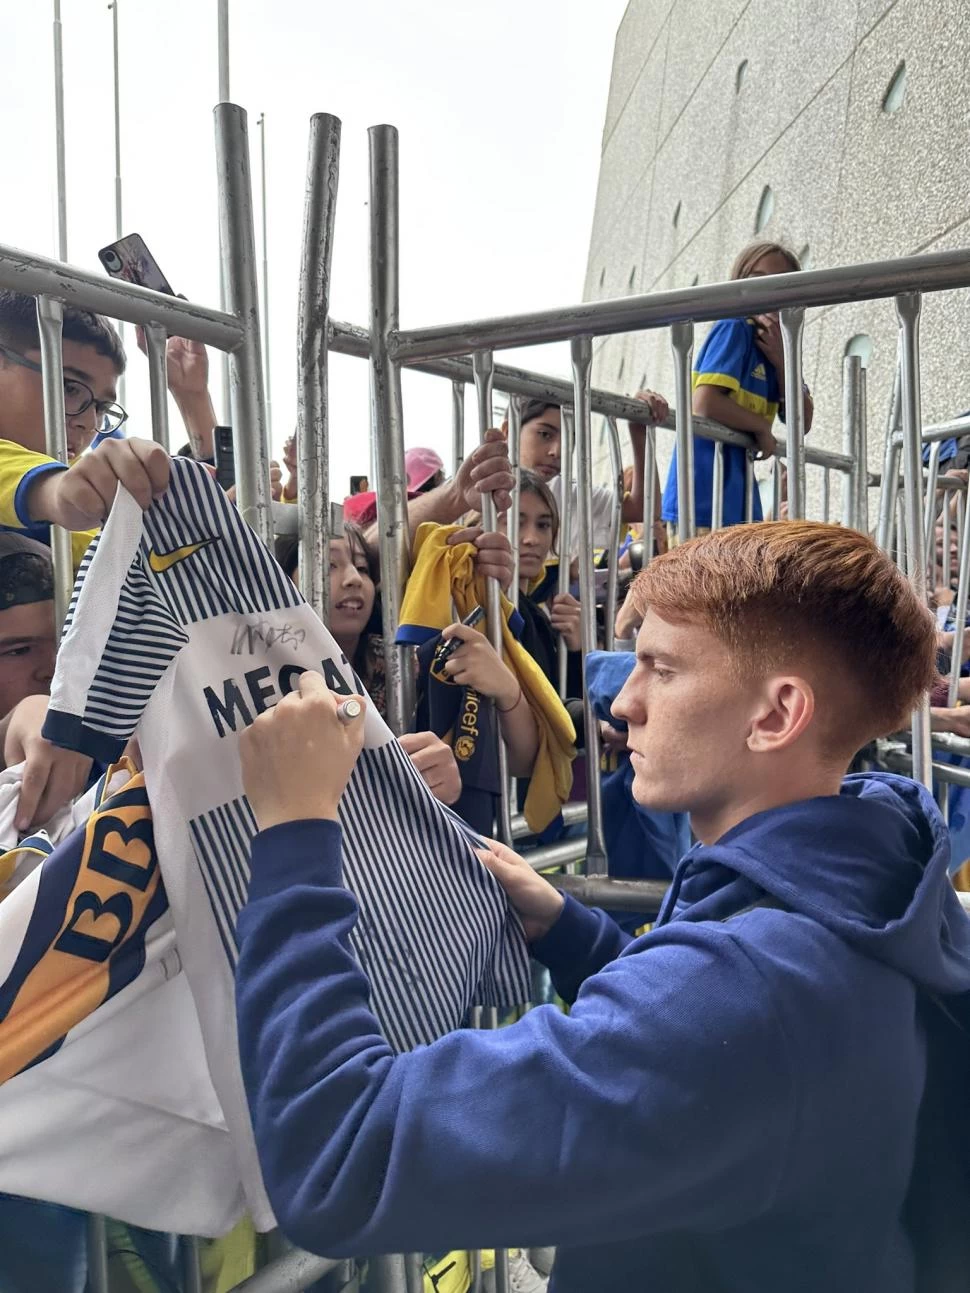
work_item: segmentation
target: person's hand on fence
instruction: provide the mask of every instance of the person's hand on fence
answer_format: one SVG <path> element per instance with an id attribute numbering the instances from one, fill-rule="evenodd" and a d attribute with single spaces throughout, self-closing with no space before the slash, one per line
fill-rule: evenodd
<path id="1" fill-rule="evenodd" d="M 55 746 L 41 736 L 50 698 L 44 694 L 26 697 L 12 710 L 7 723 L 3 754 L 5 767 L 11 767 L 25 761 L 25 766 L 15 818 L 15 827 L 21 833 L 45 823 L 83 791 L 91 771 L 92 760 L 87 756 Z"/>
<path id="2" fill-rule="evenodd" d="M 476 573 L 483 578 L 496 578 L 505 592 L 511 587 L 514 571 L 514 562 L 510 544 L 506 535 L 496 531 L 490 532 L 483 531 L 480 526 L 470 526 L 455 531 L 447 540 L 448 546 L 454 546 L 464 542 L 474 543 L 476 550 L 474 561 Z"/>
<path id="3" fill-rule="evenodd" d="M 555 595 L 550 601 L 550 620 L 553 627 L 559 632 L 570 651 L 580 651 L 582 646 L 581 617 L 581 607 L 579 601 L 569 593 Z"/>
<path id="4" fill-rule="evenodd" d="M 529 942 L 534 942 L 549 932 L 560 916 L 564 903 L 562 895 L 544 879 L 520 856 L 503 844 L 490 839 L 487 849 L 475 850 L 480 860 L 495 877 L 504 890 L 510 904 L 522 923 L 524 933 Z"/>
<path id="5" fill-rule="evenodd" d="M 931 727 L 933 731 L 950 733 L 963 738 L 970 738 L 970 707 L 966 706 L 952 707 L 932 707 L 930 712 L 931 716 Z"/>
<path id="6" fill-rule="evenodd" d="M 462 785 L 458 766 L 451 747 L 430 731 L 405 734 L 397 739 L 431 792 L 439 801 L 448 805 L 454 804 L 461 795 Z"/>
<path id="7" fill-rule="evenodd" d="M 168 454 L 154 442 L 133 438 L 123 440 L 107 439 L 62 472 L 47 472 L 28 488 L 27 505 L 31 519 L 60 525 L 69 530 L 82 531 L 98 526 L 106 517 L 114 501 L 119 484 L 127 489 L 144 510 L 167 488 L 170 476 L 170 460 Z"/>
<path id="8" fill-rule="evenodd" d="M 288 437 L 284 443 L 283 450 L 283 465 L 286 469 L 287 475 L 282 491 L 283 500 L 292 501 L 297 497 L 298 487 L 298 466 L 296 440 L 295 434 Z"/>
<path id="9" fill-rule="evenodd" d="M 460 502 L 459 512 L 467 510 L 481 511 L 483 494 L 491 494 L 499 512 L 509 509 L 514 483 L 514 477 L 509 460 L 507 442 L 499 429 L 491 429 L 486 432 L 484 440 L 461 464 L 451 486 Z"/>
<path id="10" fill-rule="evenodd" d="M 445 629 L 441 636 L 446 640 L 458 638 L 462 643 L 446 663 L 443 670 L 459 685 L 472 687 L 482 695 L 494 699 L 499 711 L 509 711 L 516 706 L 522 693 L 519 682 L 497 654 L 486 637 L 475 628 L 457 623 Z"/>
<path id="11" fill-rule="evenodd" d="M 662 422 L 667 418 L 669 411 L 668 401 L 660 394 L 644 388 L 636 393 L 635 399 L 646 404 L 649 412 L 649 425 L 656 425 Z M 630 434 L 645 435 L 648 423 L 643 423 L 631 421 L 629 425 Z"/>
<path id="12" fill-rule="evenodd" d="M 343 722 L 337 708 L 349 698 L 331 692 L 320 675 L 309 671 L 299 676 L 298 688 L 257 718 L 254 724 L 241 735 L 239 745 L 244 789 L 260 830 L 291 821 L 310 819 L 337 820 L 339 803 L 363 746 L 365 729 L 364 714 Z M 356 697 L 363 708 L 367 703 L 362 697 Z"/>
<path id="13" fill-rule="evenodd" d="M 283 492 L 282 471 L 279 463 L 275 460 L 271 460 L 270 465 L 270 478 L 271 496 L 274 501 L 281 501 Z"/>

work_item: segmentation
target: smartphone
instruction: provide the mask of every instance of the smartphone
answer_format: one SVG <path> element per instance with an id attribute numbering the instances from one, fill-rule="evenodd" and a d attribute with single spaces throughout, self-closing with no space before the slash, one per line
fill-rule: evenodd
<path id="1" fill-rule="evenodd" d="M 98 251 L 98 258 L 109 275 L 165 294 L 174 295 L 173 290 L 139 234 L 135 233 L 126 236 Z"/>
<path id="2" fill-rule="evenodd" d="M 214 459 L 217 483 L 226 491 L 235 485 L 234 447 L 233 442 L 232 428 L 227 426 L 216 426 L 213 431 L 214 449 Z"/>

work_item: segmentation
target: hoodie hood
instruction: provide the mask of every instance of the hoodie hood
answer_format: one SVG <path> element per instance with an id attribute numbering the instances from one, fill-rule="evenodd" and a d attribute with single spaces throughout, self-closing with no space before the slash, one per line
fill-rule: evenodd
<path id="1" fill-rule="evenodd" d="M 713 846 L 696 845 L 682 860 L 658 922 L 720 920 L 770 897 L 780 906 L 807 916 L 827 928 L 863 954 L 897 969 L 927 991 L 949 995 L 970 991 L 970 921 L 948 879 L 950 854 L 948 830 L 929 791 L 910 779 L 882 773 L 847 776 L 838 796 L 812 798 L 756 814 L 732 829 Z"/>

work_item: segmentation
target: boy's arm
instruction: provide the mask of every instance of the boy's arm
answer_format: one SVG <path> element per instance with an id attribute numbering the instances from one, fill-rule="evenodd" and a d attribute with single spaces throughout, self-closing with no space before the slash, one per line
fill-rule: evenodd
<path id="1" fill-rule="evenodd" d="M 34 485 L 47 476 L 60 474 L 67 470 L 65 465 L 45 455 L 31 451 L 18 444 L 8 441 L 0 441 L 0 526 L 9 529 L 29 529 L 39 518 L 31 516 L 28 504 L 28 495 Z"/>
<path id="2" fill-rule="evenodd" d="M 150 441 L 129 438 L 124 440 L 106 440 L 91 452 L 76 460 L 69 469 L 47 458 L 47 470 L 33 470 L 24 484 L 22 503 L 27 525 L 42 522 L 59 525 L 73 531 L 89 530 L 102 522 L 110 509 L 119 484 L 125 487 L 144 509 L 168 486 L 171 460 L 160 446 Z"/>

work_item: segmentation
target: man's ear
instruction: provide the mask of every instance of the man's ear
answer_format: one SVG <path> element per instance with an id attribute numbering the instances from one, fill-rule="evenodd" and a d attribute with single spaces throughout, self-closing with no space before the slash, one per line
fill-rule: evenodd
<path id="1" fill-rule="evenodd" d="M 768 677 L 760 690 L 747 741 L 748 748 L 755 753 L 774 753 L 790 748 L 804 733 L 814 718 L 815 704 L 814 690 L 808 680 L 796 675 Z"/>

